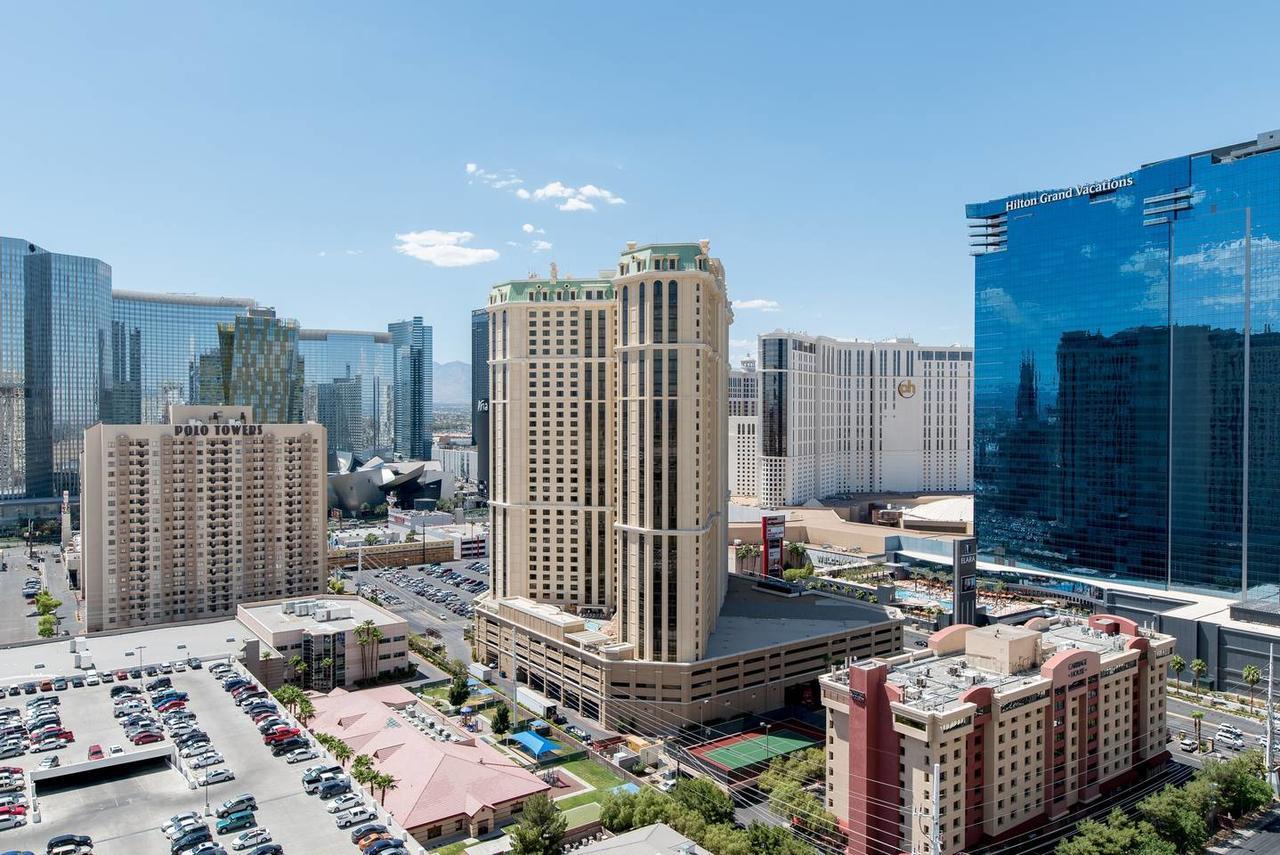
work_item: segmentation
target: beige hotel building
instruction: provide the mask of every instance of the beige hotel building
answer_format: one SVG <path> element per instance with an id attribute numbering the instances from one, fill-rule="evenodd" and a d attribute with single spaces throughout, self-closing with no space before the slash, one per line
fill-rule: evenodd
<path id="1" fill-rule="evenodd" d="M 86 430 L 82 465 L 81 522 L 86 629 L 91 633 L 159 624 L 235 616 L 237 603 L 320 594 L 326 586 L 326 431 L 321 424 L 255 424 L 250 407 L 172 406 L 165 425 L 96 425 Z"/>
<path id="2" fill-rule="evenodd" d="M 727 573 L 728 333 L 732 318 L 722 265 L 705 242 L 626 246 L 615 268 L 593 279 L 535 278 L 498 284 L 489 294 L 492 551 L 492 592 L 477 602 L 475 656 L 594 720 L 646 731 L 781 705 L 791 687 L 815 680 L 831 657 L 881 655 L 901 649 L 900 629 L 882 610 L 860 604 L 813 608 L 813 598 L 762 591 Z"/>
<path id="3" fill-rule="evenodd" d="M 1145 630 L 1123 617 L 1096 614 L 1085 621 L 1035 619 L 1024 626 L 953 626 L 933 634 L 926 649 L 892 657 L 856 661 L 821 678 L 828 728 L 827 807 L 846 831 L 850 855 L 877 855 L 882 852 L 952 855 L 989 841 L 1022 834 L 1133 781 L 1144 768 L 1166 761 L 1166 676 L 1175 638 Z"/>

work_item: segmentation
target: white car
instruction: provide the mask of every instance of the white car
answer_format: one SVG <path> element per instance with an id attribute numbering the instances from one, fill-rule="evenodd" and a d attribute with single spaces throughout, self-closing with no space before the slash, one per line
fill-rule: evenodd
<path id="1" fill-rule="evenodd" d="M 335 799 L 328 808 L 329 814 L 336 814 L 353 808 L 359 806 L 363 806 L 363 800 L 360 794 L 346 794 Z"/>
<path id="2" fill-rule="evenodd" d="M 237 851 L 257 846 L 272 841 L 271 835 L 268 829 L 264 827 L 259 827 L 245 831 L 233 839 L 232 844 L 232 849 Z"/>
<path id="3" fill-rule="evenodd" d="M 338 828 L 347 828 L 353 825 L 375 819 L 376 815 L 363 805 L 340 813 L 335 816 L 335 822 Z"/>
<path id="4" fill-rule="evenodd" d="M 220 764 L 224 762 L 224 757 L 219 753 L 214 751 L 203 755 L 192 760 L 190 765 L 194 768 L 201 769 Z"/>
<path id="5" fill-rule="evenodd" d="M 5 830 L 24 826 L 26 821 L 25 817 L 13 814 L 0 815 L 0 830 Z"/>
<path id="6" fill-rule="evenodd" d="M 199 742 L 185 748 L 180 752 L 180 756 L 185 759 L 193 759 L 210 752 L 214 750 L 212 746 L 209 742 Z"/>
<path id="7" fill-rule="evenodd" d="M 95 672 L 91 672 L 86 676 L 85 681 L 87 686 L 96 686 L 100 684 L 100 678 Z"/>
<path id="8" fill-rule="evenodd" d="M 124 753 L 124 749 L 119 745 L 111 745 L 108 750 L 108 755 L 113 756 L 120 755 Z"/>
<path id="9" fill-rule="evenodd" d="M 207 786 L 229 781 L 236 779 L 233 771 L 227 768 L 223 767 L 224 768 L 212 769 L 202 775 L 198 780 L 199 786 Z"/>
<path id="10" fill-rule="evenodd" d="M 171 840 L 181 836 L 189 830 L 202 824 L 200 814 L 194 811 L 173 816 L 165 823 L 160 826 L 161 832 Z"/>
<path id="11" fill-rule="evenodd" d="M 297 749 L 286 755 L 286 761 L 290 764 L 301 762 L 315 758 L 319 756 L 318 752 L 313 748 L 307 747 Z"/>

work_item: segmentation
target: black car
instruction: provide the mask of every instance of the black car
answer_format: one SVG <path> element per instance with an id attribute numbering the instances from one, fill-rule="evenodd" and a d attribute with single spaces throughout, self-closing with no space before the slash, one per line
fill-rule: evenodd
<path id="1" fill-rule="evenodd" d="M 126 695 L 140 695 L 141 691 L 135 686 L 124 684 L 112 686 L 110 690 L 110 697 L 113 699 Z"/>
<path id="2" fill-rule="evenodd" d="M 308 746 L 307 740 L 296 737 L 292 737 L 272 745 L 272 755 L 275 757 L 280 757 L 294 750 Z"/>
<path id="3" fill-rule="evenodd" d="M 130 678 L 135 679 L 140 679 L 143 675 L 143 671 L 139 668 L 134 668 L 129 671 Z"/>
<path id="4" fill-rule="evenodd" d="M 168 677 L 162 677 L 148 682 L 145 687 L 148 692 L 155 692 L 161 689 L 170 688 L 172 687 L 172 680 Z"/>
<path id="5" fill-rule="evenodd" d="M 83 677 L 79 676 L 74 676 L 70 678 L 70 683 L 72 687 L 80 688 L 85 686 L 85 682 Z"/>
<path id="6" fill-rule="evenodd" d="M 199 741 L 210 741 L 207 733 L 201 730 L 194 730 L 174 740 L 176 746 L 182 748 Z"/>
<path id="7" fill-rule="evenodd" d="M 8 688 L 8 696 L 12 697 L 20 695 L 22 691 L 22 687 L 19 685 L 15 685 Z"/>
<path id="8" fill-rule="evenodd" d="M 256 847 L 247 854 L 250 855 L 283 855 L 284 851 L 280 845 L 275 843 L 265 843 Z"/>
<path id="9" fill-rule="evenodd" d="M 147 666 L 143 669 L 146 675 L 150 677 L 154 677 L 159 674 L 159 670 L 156 666 L 152 665 L 153 666 Z"/>
<path id="10" fill-rule="evenodd" d="M 52 853 L 59 849 L 70 847 L 76 847 L 80 850 L 87 851 L 92 849 L 93 843 L 91 838 L 85 835 L 67 834 L 62 834 L 49 839 L 46 851 Z"/>
<path id="11" fill-rule="evenodd" d="M 207 826 L 201 826 L 175 839 L 171 845 L 171 852 L 175 855 L 194 849 L 197 845 L 212 840 L 212 835 Z"/>
<path id="12" fill-rule="evenodd" d="M 378 823 L 368 823 L 359 826 L 352 830 L 351 835 L 351 842 L 355 844 L 365 837 L 371 834 L 387 833 L 388 829 L 385 825 Z"/>

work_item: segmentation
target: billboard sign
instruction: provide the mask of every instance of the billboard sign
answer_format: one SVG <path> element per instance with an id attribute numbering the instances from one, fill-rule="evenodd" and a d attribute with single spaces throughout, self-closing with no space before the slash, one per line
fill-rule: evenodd
<path id="1" fill-rule="evenodd" d="M 976 625 L 977 613 L 977 539 L 970 537 L 957 539 L 953 543 L 953 623 Z"/>
<path id="2" fill-rule="evenodd" d="M 763 516 L 761 520 L 762 552 L 763 563 L 762 574 L 772 576 L 781 576 L 783 567 L 783 546 L 785 531 L 785 522 L 786 518 L 784 514 L 770 514 Z"/>

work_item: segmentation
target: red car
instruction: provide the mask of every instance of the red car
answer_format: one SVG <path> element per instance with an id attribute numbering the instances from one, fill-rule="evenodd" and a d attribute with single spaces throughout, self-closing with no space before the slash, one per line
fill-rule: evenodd
<path id="1" fill-rule="evenodd" d="M 157 713 L 165 713 L 178 710 L 185 709 L 186 705 L 185 702 L 178 700 L 174 700 L 165 703 L 156 708 Z"/>
<path id="2" fill-rule="evenodd" d="M 264 736 L 263 742 L 268 745 L 283 741 L 292 737 L 299 735 L 300 732 L 298 728 L 287 728 L 278 729 L 271 732 Z"/>
<path id="3" fill-rule="evenodd" d="M 255 724 L 260 724 L 270 719 L 278 716 L 278 713 L 270 711 L 265 711 L 254 716 L 253 720 Z"/>
<path id="4" fill-rule="evenodd" d="M 115 680 L 120 681 L 124 681 L 128 679 L 128 673 L 123 670 L 119 670 L 114 673 Z"/>
<path id="5" fill-rule="evenodd" d="M 0 815 L 13 815 L 24 816 L 27 810 L 26 806 L 22 805 L 8 805 L 4 806 L 0 806 Z"/>
<path id="6" fill-rule="evenodd" d="M 162 734 L 152 731 L 143 731 L 132 737 L 132 743 L 137 746 L 158 742 L 164 738 Z"/>
<path id="7" fill-rule="evenodd" d="M 15 775 L 25 775 L 25 770 L 20 767 L 12 766 L 0 766 L 0 774 Z"/>
<path id="8" fill-rule="evenodd" d="M 100 760 L 104 758 L 104 752 L 100 744 L 94 744 L 88 747 L 88 760 L 92 761 L 96 760 Z"/>

